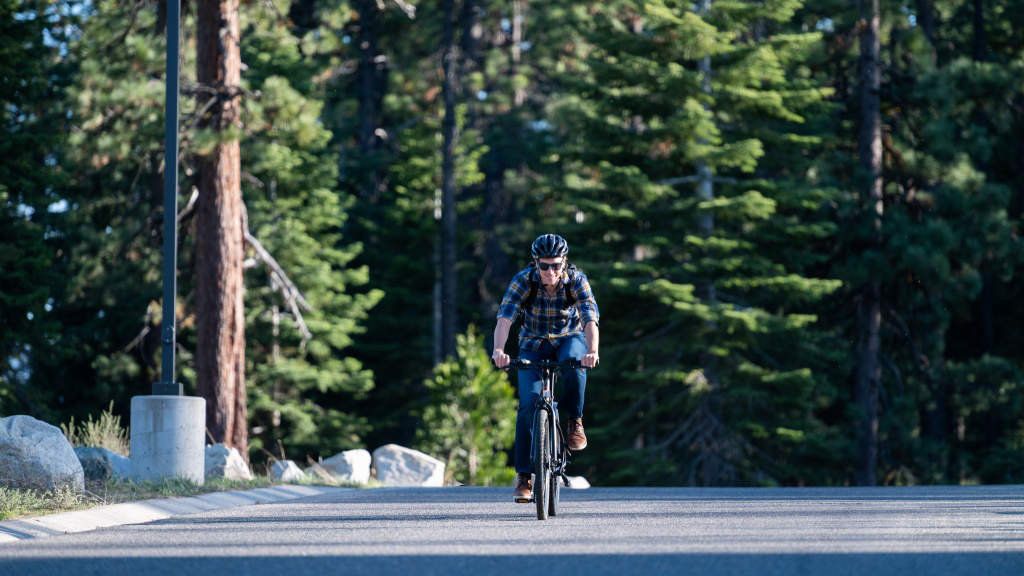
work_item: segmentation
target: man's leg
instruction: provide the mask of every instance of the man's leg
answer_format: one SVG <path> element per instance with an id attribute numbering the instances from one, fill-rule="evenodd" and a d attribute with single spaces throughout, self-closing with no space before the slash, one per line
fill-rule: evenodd
<path id="1" fill-rule="evenodd" d="M 518 369 L 519 405 L 517 415 L 514 454 L 514 466 L 517 473 L 524 474 L 533 473 L 531 457 L 533 408 L 540 394 L 542 383 L 539 371 L 534 369 Z M 531 361 L 535 361 L 543 358 L 542 351 L 535 352 L 520 350 L 520 358 Z"/>
<path id="2" fill-rule="evenodd" d="M 566 439 L 570 450 L 581 450 L 586 448 L 587 440 L 583 429 L 582 420 L 585 390 L 586 386 L 586 372 L 583 368 L 571 369 L 562 367 L 562 379 L 564 391 L 560 405 L 566 416 Z M 558 361 L 564 361 L 570 359 L 580 360 L 586 353 L 586 343 L 583 334 L 578 334 L 564 341 L 558 349 Z"/>
<path id="3" fill-rule="evenodd" d="M 561 375 L 563 390 L 559 406 L 568 418 L 582 418 L 587 374 L 583 368 L 569 369 L 563 367 Z M 580 360 L 586 353 L 586 344 L 584 335 L 580 334 L 569 338 L 562 342 L 558 350 L 558 361 L 562 362 L 568 359 Z"/>

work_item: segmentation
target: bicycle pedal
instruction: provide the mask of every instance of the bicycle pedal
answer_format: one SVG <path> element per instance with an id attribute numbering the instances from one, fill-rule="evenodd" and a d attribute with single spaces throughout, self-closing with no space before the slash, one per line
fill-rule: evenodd
<path id="1" fill-rule="evenodd" d="M 535 501 L 531 498 L 515 498 L 514 501 L 521 504 L 526 503 L 531 503 Z"/>

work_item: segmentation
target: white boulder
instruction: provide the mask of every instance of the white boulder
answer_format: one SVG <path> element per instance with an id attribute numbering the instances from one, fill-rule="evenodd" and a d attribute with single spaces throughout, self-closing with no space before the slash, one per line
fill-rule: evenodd
<path id="1" fill-rule="evenodd" d="M 581 476 L 567 476 L 568 484 L 569 489 L 587 489 L 591 487 L 591 485 L 585 477 Z"/>
<path id="2" fill-rule="evenodd" d="M 424 453 L 394 444 L 389 444 L 379 448 L 373 452 L 373 463 L 377 480 L 387 486 L 423 486 L 440 487 L 444 485 L 445 463 Z"/>
<path id="3" fill-rule="evenodd" d="M 275 461 L 272 466 L 270 473 L 272 479 L 283 482 L 294 482 L 300 480 L 303 476 L 303 472 L 294 461 L 288 460 L 282 461 Z"/>
<path id="4" fill-rule="evenodd" d="M 252 480 L 254 476 L 236 448 L 218 443 L 205 448 L 205 475 L 206 479 L 215 478 L 223 478 L 231 480 Z"/>
<path id="5" fill-rule="evenodd" d="M 130 460 L 126 457 L 101 447 L 75 447 L 74 451 L 82 466 L 87 480 L 101 480 L 127 478 L 131 476 Z"/>
<path id="6" fill-rule="evenodd" d="M 69 487 L 78 492 L 84 491 L 84 471 L 72 447 L 59 428 L 26 415 L 18 415 L 0 419 L 0 485 L 18 489 L 33 489 L 48 490 Z"/>
<path id="7" fill-rule="evenodd" d="M 370 453 L 363 449 L 355 449 L 341 452 L 318 464 L 333 476 L 337 477 L 340 481 L 358 484 L 365 484 L 369 483 L 372 457 Z"/>

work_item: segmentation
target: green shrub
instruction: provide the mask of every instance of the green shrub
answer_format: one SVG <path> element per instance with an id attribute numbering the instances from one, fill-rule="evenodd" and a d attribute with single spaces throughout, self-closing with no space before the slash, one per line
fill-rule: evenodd
<path id="1" fill-rule="evenodd" d="M 446 462 L 445 480 L 448 484 L 458 481 L 472 485 L 500 485 L 510 483 L 516 474 L 508 465 L 505 451 L 513 444 L 516 408 L 513 391 L 504 372 L 493 368 L 481 337 L 471 325 L 467 333 L 457 337 L 456 358 L 450 358 L 435 367 L 433 378 L 424 382 L 431 395 L 430 404 L 424 408 L 422 415 L 423 426 L 417 435 L 417 448 Z"/>

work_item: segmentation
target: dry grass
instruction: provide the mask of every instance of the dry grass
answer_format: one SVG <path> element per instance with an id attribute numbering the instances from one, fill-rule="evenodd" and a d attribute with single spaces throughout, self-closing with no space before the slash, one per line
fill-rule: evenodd
<path id="1" fill-rule="evenodd" d="M 86 494 L 80 494 L 69 488 L 64 488 L 52 491 L 14 489 L 0 486 L 0 520 L 37 516 L 91 507 L 99 504 L 90 500 L 90 496 Z"/>
<path id="2" fill-rule="evenodd" d="M 93 420 L 91 414 L 86 422 L 76 424 L 74 417 L 66 424 L 62 424 L 61 428 L 69 442 L 74 446 L 101 447 L 124 456 L 128 456 L 130 441 L 130 437 L 128 429 L 121 426 L 120 416 L 116 416 L 112 413 L 113 405 L 113 400 L 107 410 L 101 413 L 98 420 Z"/>

